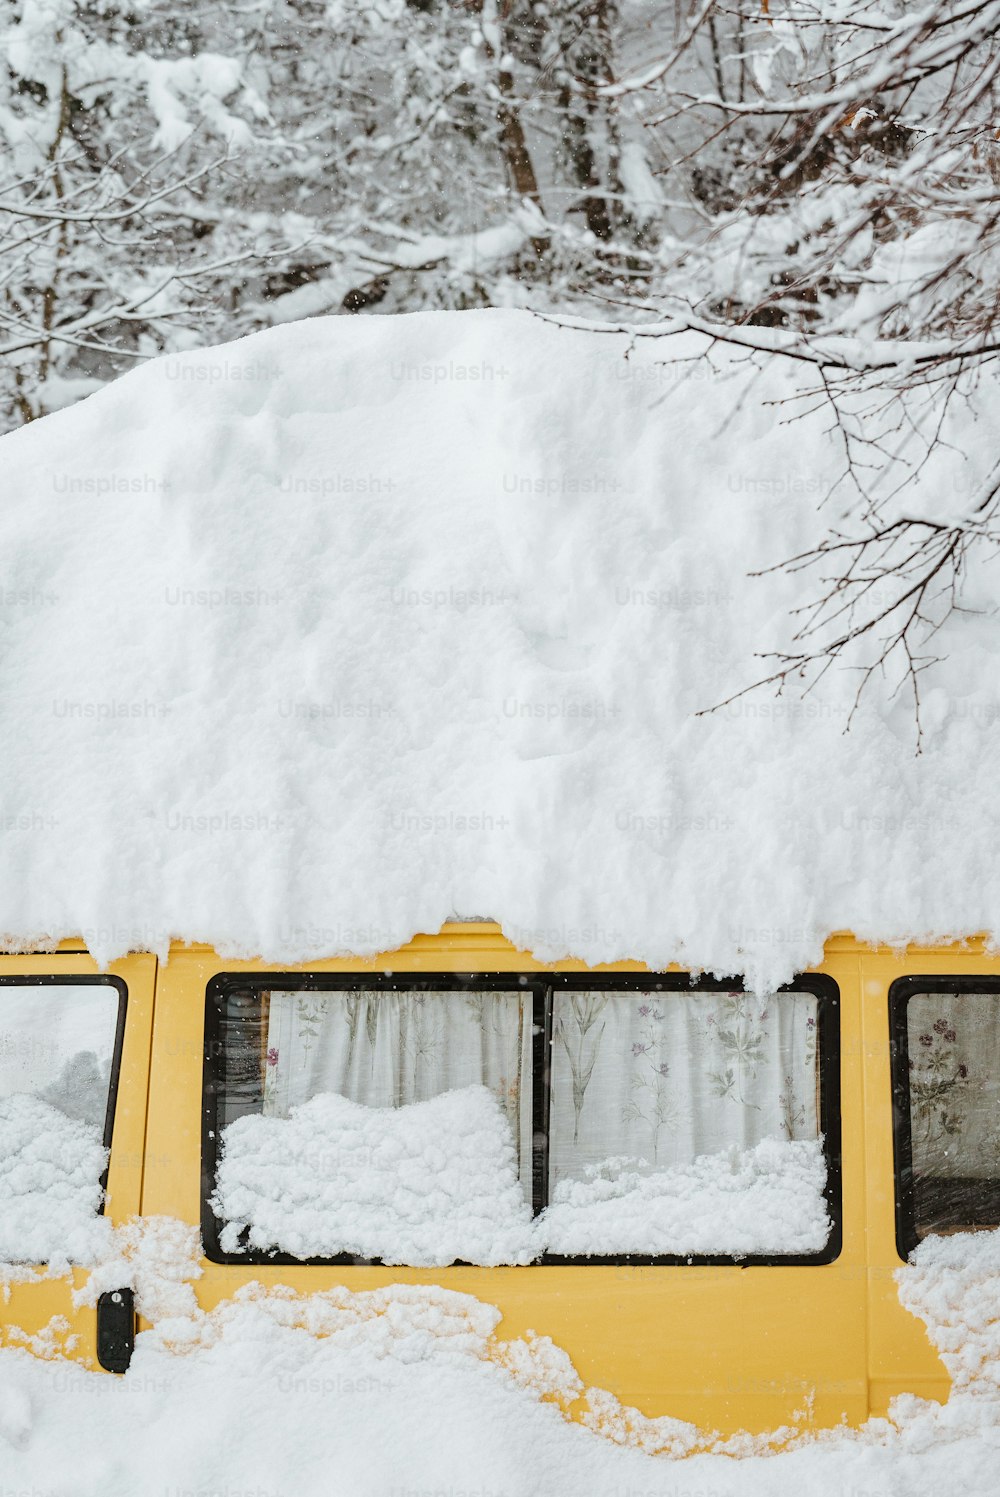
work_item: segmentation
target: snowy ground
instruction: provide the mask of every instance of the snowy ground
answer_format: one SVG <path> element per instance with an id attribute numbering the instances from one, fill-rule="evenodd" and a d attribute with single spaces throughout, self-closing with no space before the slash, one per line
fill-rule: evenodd
<path id="1" fill-rule="evenodd" d="M 0 1355 L 0 1451 L 6 1492 L 34 1492 L 69 1497 L 134 1497 L 138 1494 L 280 1497 L 534 1497 L 802 1497 L 809 1492 L 829 1497 L 928 1497 L 960 1487 L 966 1493 L 995 1493 L 1000 1426 L 974 1433 L 952 1416 L 918 1418 L 901 1432 L 880 1428 L 768 1457 L 696 1455 L 679 1461 L 620 1448 L 568 1421 L 491 1365 L 421 1361 L 410 1365 L 318 1344 L 310 1356 L 286 1360 L 277 1352 L 254 1369 L 236 1347 L 190 1362 L 143 1350 L 121 1383 L 70 1367 L 51 1367 L 13 1350 Z"/>
<path id="2" fill-rule="evenodd" d="M 554 1497 L 709 1497 L 819 1493 L 827 1497 L 923 1497 L 959 1486 L 967 1493 L 994 1493 L 1000 1448 L 998 1407 L 984 1399 L 955 1399 L 949 1408 L 910 1409 L 900 1429 L 878 1421 L 862 1432 L 835 1434 L 777 1455 L 694 1454 L 682 1459 L 622 1447 L 565 1419 L 560 1410 L 471 1349 L 454 1350 L 418 1335 L 387 1346 L 383 1335 L 313 1338 L 306 1331 L 263 1325 L 247 1313 L 213 1348 L 180 1357 L 155 1344 L 153 1332 L 141 1337 L 132 1368 L 122 1380 L 88 1373 L 72 1364 L 45 1364 L 18 1350 L 0 1352 L 0 1458 L 5 1492 L 132 1497 L 139 1493 L 308 1497 L 312 1492 L 347 1497 L 528 1497 L 528 1493 Z"/>
<path id="3" fill-rule="evenodd" d="M 0 1461 L 4 1493 L 43 1493 L 61 1497 L 132 1497 L 136 1494 L 278 1497 L 544 1497 L 803 1497 L 928 1497 L 957 1487 L 966 1493 L 994 1493 L 1000 1448 L 1000 1337 L 994 1311 L 1000 1285 L 1000 1233 L 929 1241 L 901 1277 L 902 1298 L 927 1324 L 955 1383 L 946 1407 L 900 1399 L 892 1419 L 812 1437 L 732 1438 L 722 1445 L 671 1419 L 646 1420 L 597 1391 L 583 1389 L 565 1355 L 544 1338 L 503 1343 L 493 1339 L 498 1313 L 475 1299 L 429 1287 L 401 1286 L 357 1295 L 343 1289 L 307 1297 L 249 1286 L 208 1316 L 197 1309 L 183 1276 L 185 1255 L 198 1252 L 191 1230 L 155 1220 L 125 1242 L 142 1308 L 157 1324 L 140 1336 L 130 1372 L 120 1379 L 87 1372 L 72 1362 L 42 1362 L 21 1349 L 0 1351 Z M 565 1409 L 584 1392 L 576 1410 L 601 1432 L 567 1420 Z M 108 1282 L 123 1275 L 120 1262 L 106 1266 Z"/>

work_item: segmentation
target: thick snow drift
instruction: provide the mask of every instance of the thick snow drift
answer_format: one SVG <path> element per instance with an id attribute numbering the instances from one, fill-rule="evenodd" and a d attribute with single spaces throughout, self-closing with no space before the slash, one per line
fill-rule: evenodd
<path id="1" fill-rule="evenodd" d="M 995 795 L 999 774 L 995 581 L 987 569 L 969 579 L 968 604 L 935 641 L 947 662 L 923 674 L 924 754 L 915 757 L 912 705 L 875 687 L 846 735 L 857 675 L 833 670 L 807 700 L 758 694 L 697 717 L 763 672 L 755 654 L 787 643 L 802 580 L 749 577 L 826 533 L 816 505 L 845 463 L 826 411 L 802 396 L 814 376 L 779 358 L 763 369 L 737 351 L 690 362 L 706 346 L 696 335 L 657 343 L 556 327 L 520 312 L 487 312 L 309 320 L 222 348 L 154 361 L 77 406 L 0 440 L 0 555 L 4 556 L 0 906 L 5 934 L 25 940 L 82 933 L 99 959 L 180 936 L 281 960 L 387 949 L 453 914 L 496 916 L 513 941 L 546 957 L 633 958 L 745 973 L 763 989 L 814 961 L 832 928 L 888 939 L 997 930 L 1000 894 Z M 946 413 L 943 444 L 906 496 L 913 513 L 957 513 L 992 466 L 991 385 Z M 915 461 L 912 430 L 885 437 Z"/>
<path id="2" fill-rule="evenodd" d="M 513 1136 L 500 1105 L 488 1088 L 476 1085 L 396 1109 L 367 1107 L 330 1092 L 293 1108 L 288 1119 L 247 1115 L 226 1127 L 214 1201 L 217 1214 L 228 1223 L 219 1240 L 224 1251 L 239 1251 L 241 1231 L 248 1227 L 247 1247 L 265 1249 L 277 1248 L 303 1258 L 343 1253 L 418 1266 L 436 1266 L 463 1260 L 486 1265 L 530 1262 L 535 1255 L 530 1208 L 519 1183 Z"/>
<path id="3" fill-rule="evenodd" d="M 328 1092 L 292 1108 L 288 1119 L 255 1115 L 241 1117 L 225 1128 L 213 1207 L 224 1224 L 219 1243 L 224 1251 L 279 1250 L 300 1258 L 347 1254 L 416 1266 L 443 1266 L 459 1260 L 486 1266 L 527 1263 L 546 1250 L 566 1254 L 793 1254 L 817 1252 L 826 1244 L 830 1226 L 824 1196 L 826 1173 L 821 1141 L 767 1139 L 745 1152 L 735 1148 L 657 1171 L 620 1159 L 589 1170 L 587 1179 L 560 1181 L 551 1206 L 534 1221 L 519 1181 L 513 1136 L 503 1109 L 487 1087 L 473 1086 L 400 1108 L 367 1107 Z"/>
<path id="4" fill-rule="evenodd" d="M 103 1199 L 101 1177 L 108 1160 L 99 1125 L 70 1117 L 36 1096 L 17 1094 L 0 1099 L 0 1263 L 92 1264 L 106 1247 L 109 1224 L 96 1215 Z"/>
<path id="5" fill-rule="evenodd" d="M 825 1247 L 831 1227 L 823 1192 L 827 1180 L 822 1140 L 766 1140 L 744 1151 L 734 1148 L 655 1172 L 643 1172 L 627 1167 L 595 1173 L 591 1179 L 559 1182 L 553 1202 L 540 1222 L 548 1250 L 563 1254 L 635 1253 L 640 1254 L 810 1254 Z"/>
<path id="6" fill-rule="evenodd" d="M 155 1491 L 328 1497 L 333 1471 L 338 1497 L 424 1494 L 577 1497 L 578 1493 L 668 1497 L 824 1497 L 836 1493 L 920 1497 L 957 1488 L 973 1497 L 996 1492 L 997 1233 L 965 1262 L 966 1238 L 918 1252 L 918 1266 L 900 1271 L 904 1295 L 924 1317 L 934 1344 L 959 1343 L 963 1325 L 978 1344 L 947 1406 L 902 1398 L 889 1419 L 811 1436 L 806 1427 L 724 1440 L 671 1417 L 649 1418 L 582 1380 L 561 1348 L 531 1333 L 505 1342 L 494 1306 L 434 1286 L 396 1285 L 356 1294 L 342 1287 L 302 1298 L 286 1288 L 248 1284 L 208 1314 L 197 1309 L 188 1279 L 199 1274 L 197 1234 L 181 1224 L 155 1218 L 120 1234 L 141 1314 L 155 1326 L 139 1335 L 130 1371 L 121 1378 L 92 1373 L 64 1360 L 40 1361 L 22 1350 L 0 1349 L 0 1457 L 9 1490 L 128 1497 Z M 110 1263 L 91 1293 L 129 1280 L 124 1263 Z M 803 1392 L 803 1425 L 808 1426 L 808 1394 Z M 584 1426 L 564 1417 L 572 1406 Z"/>
<path id="7" fill-rule="evenodd" d="M 993 1414 L 1000 1417 L 1000 1230 L 988 1230 L 925 1238 L 911 1256 L 911 1265 L 897 1274 L 901 1303 L 926 1323 L 932 1340 L 951 1377 L 956 1394 L 971 1394 L 993 1402 Z"/>

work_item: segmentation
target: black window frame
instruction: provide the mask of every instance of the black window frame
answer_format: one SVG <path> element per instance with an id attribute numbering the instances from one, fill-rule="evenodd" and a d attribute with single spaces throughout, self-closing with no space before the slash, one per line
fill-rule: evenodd
<path id="1" fill-rule="evenodd" d="M 104 1216 L 122 1058 L 128 1002 L 127 983 L 120 977 L 98 974 L 21 974 L 5 973 L 0 976 L 0 1005 L 2 1005 L 2 989 L 6 987 L 54 987 L 97 986 L 114 988 L 118 993 L 118 1009 L 102 1144 L 109 1152 L 109 1161 L 100 1178 L 102 1199 L 96 1215 Z"/>
<path id="2" fill-rule="evenodd" d="M 223 1004 L 230 993 L 262 990 L 340 991 L 358 989 L 394 992 L 447 991 L 511 991 L 532 993 L 533 1031 L 532 1078 L 533 1136 L 532 1205 L 535 1216 L 547 1205 L 552 994 L 558 991 L 725 993 L 746 991 L 740 980 L 693 978 L 687 973 L 582 974 L 533 972 L 415 973 L 331 973 L 275 972 L 219 973 L 209 980 L 206 990 L 202 1097 L 201 1224 L 205 1256 L 211 1263 L 246 1266 L 385 1266 L 382 1261 L 344 1253 L 329 1257 L 299 1258 L 285 1252 L 260 1250 L 226 1253 L 218 1246 L 222 1225 L 209 1204 L 216 1184 L 220 1041 L 219 1032 Z M 839 987 L 830 975 L 810 972 L 774 991 L 811 993 L 817 1000 L 817 1052 L 820 1095 L 819 1126 L 828 1173 L 824 1194 L 832 1227 L 825 1247 L 815 1254 L 674 1254 L 542 1255 L 524 1267 L 569 1266 L 824 1266 L 839 1258 L 843 1239 L 842 1191 Z M 476 1266 L 458 1262 L 443 1268 Z"/>
<path id="3" fill-rule="evenodd" d="M 939 976 L 916 974 L 895 979 L 890 985 L 888 993 L 889 1022 L 890 1074 L 892 1109 L 894 1203 L 896 1248 L 902 1262 L 906 1262 L 921 1240 L 916 1231 L 916 1205 L 913 1172 L 909 1071 L 909 1046 L 907 1020 L 908 1003 L 912 997 L 939 994 L 996 994 L 1000 1006 L 1000 977 L 983 974 L 951 974 Z M 970 1223 L 968 1227 L 953 1227 L 952 1231 L 974 1231 L 983 1229 Z"/>

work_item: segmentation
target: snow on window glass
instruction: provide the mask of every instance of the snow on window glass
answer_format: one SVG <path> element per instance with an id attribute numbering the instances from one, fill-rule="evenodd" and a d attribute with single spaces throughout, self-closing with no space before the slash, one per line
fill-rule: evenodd
<path id="1" fill-rule="evenodd" d="M 827 1243 L 830 1225 L 824 1193 L 826 1169 L 821 1140 L 790 1141 L 768 1138 L 743 1151 L 736 1145 L 682 1163 L 652 1170 L 646 1161 L 624 1158 L 589 1167 L 584 1180 L 565 1179 L 557 1186 L 553 1203 L 544 1214 L 546 1247 L 552 1252 L 565 1255 L 635 1254 L 648 1255 L 782 1255 L 818 1253 Z"/>
<path id="2" fill-rule="evenodd" d="M 535 1253 L 530 1204 L 532 1156 L 531 1101 L 532 997 L 528 992 L 354 990 L 231 995 L 222 1020 L 223 1092 L 220 1117 L 224 1143 L 213 1207 L 225 1225 L 219 1241 L 223 1251 L 275 1248 L 301 1257 L 351 1255 L 431 1266 L 460 1259 L 486 1263 L 528 1261 Z"/>
<path id="3" fill-rule="evenodd" d="M 910 997 L 906 1007 L 907 1076 L 913 1180 L 914 1225 L 917 1237 L 949 1230 L 1000 1225 L 1000 993 L 921 993 Z"/>
<path id="4" fill-rule="evenodd" d="M 670 1254 L 793 1255 L 819 1252 L 827 1242 L 826 1164 L 820 1132 L 816 997 L 805 992 L 753 999 L 741 993 L 553 993 L 548 1138 L 532 1131 L 533 1101 L 545 1078 L 532 1074 L 532 993 L 376 990 L 232 993 L 220 1012 L 219 1161 L 213 1203 L 223 1252 L 282 1251 L 299 1258 L 347 1255 L 417 1265 L 522 1263 L 547 1251 L 565 1255 Z M 548 1180 L 537 1173 L 547 1142 Z M 531 1217 L 533 1183 L 541 1212 Z"/>
<path id="5" fill-rule="evenodd" d="M 111 984 L 0 984 L 0 1237 L 0 1262 L 89 1261 L 102 1237 L 102 1224 L 96 1220 L 103 1198 L 101 1179 L 109 1160 L 104 1137 L 119 1007 L 119 991 Z"/>
<path id="6" fill-rule="evenodd" d="M 227 1224 L 219 1237 L 222 1250 L 280 1249 L 301 1258 L 344 1254 L 418 1266 L 440 1266 L 458 1260 L 488 1265 L 529 1261 L 537 1254 L 530 1206 L 519 1184 L 512 1130 L 495 1094 L 478 1085 L 394 1109 L 364 1105 L 326 1091 L 293 1108 L 289 1119 L 247 1115 L 228 1125 L 213 1205 Z"/>

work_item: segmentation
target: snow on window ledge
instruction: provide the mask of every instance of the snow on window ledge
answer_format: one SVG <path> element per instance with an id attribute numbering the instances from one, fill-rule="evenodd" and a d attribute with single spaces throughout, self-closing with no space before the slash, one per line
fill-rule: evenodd
<path id="1" fill-rule="evenodd" d="M 791 1141 L 768 1138 L 745 1150 L 735 1147 L 702 1156 L 688 1164 L 652 1171 L 625 1166 L 603 1173 L 594 1169 L 588 1179 L 561 1181 L 544 1218 L 547 1250 L 561 1255 L 595 1255 L 608 1252 L 648 1255 L 805 1255 L 820 1252 L 827 1244 L 831 1227 L 825 1198 L 826 1168 L 821 1139 Z"/>
<path id="2" fill-rule="evenodd" d="M 292 1109 L 288 1119 L 249 1114 L 226 1127 L 213 1208 L 226 1225 L 219 1237 L 223 1252 L 240 1251 L 244 1232 L 250 1249 L 279 1249 L 300 1258 L 348 1254 L 415 1266 L 441 1266 L 460 1259 L 489 1266 L 529 1262 L 537 1253 L 530 1209 L 520 1185 L 511 1131 L 499 1103 L 485 1087 L 471 1086 L 396 1109 L 366 1107 L 334 1093 L 323 1093 Z"/>
<path id="3" fill-rule="evenodd" d="M 13 1264 L 90 1265 L 97 1262 L 107 1242 L 109 1223 L 97 1214 L 104 1198 L 100 1181 L 109 1159 L 98 1125 L 72 1118 L 39 1097 L 22 1093 L 0 1098 L 0 1197 L 4 1202 L 0 1218 L 0 1262 Z"/>
<path id="4" fill-rule="evenodd" d="M 225 1128 L 212 1208 L 223 1225 L 219 1241 L 222 1252 L 279 1251 L 301 1259 L 351 1255 L 397 1265 L 437 1267 L 460 1261 L 486 1266 L 527 1264 L 546 1251 L 563 1255 L 805 1255 L 822 1251 L 832 1229 L 825 1199 L 826 1167 L 821 1140 L 765 1139 L 753 1147 L 702 1156 L 690 1164 L 654 1170 L 621 1159 L 590 1170 L 586 1179 L 559 1182 L 550 1208 L 533 1220 L 519 1180 L 512 1134 L 503 1110 L 488 1088 L 475 1085 L 395 1109 L 367 1107 L 330 1092 L 318 1095 L 281 1118 L 250 1114 Z"/>

